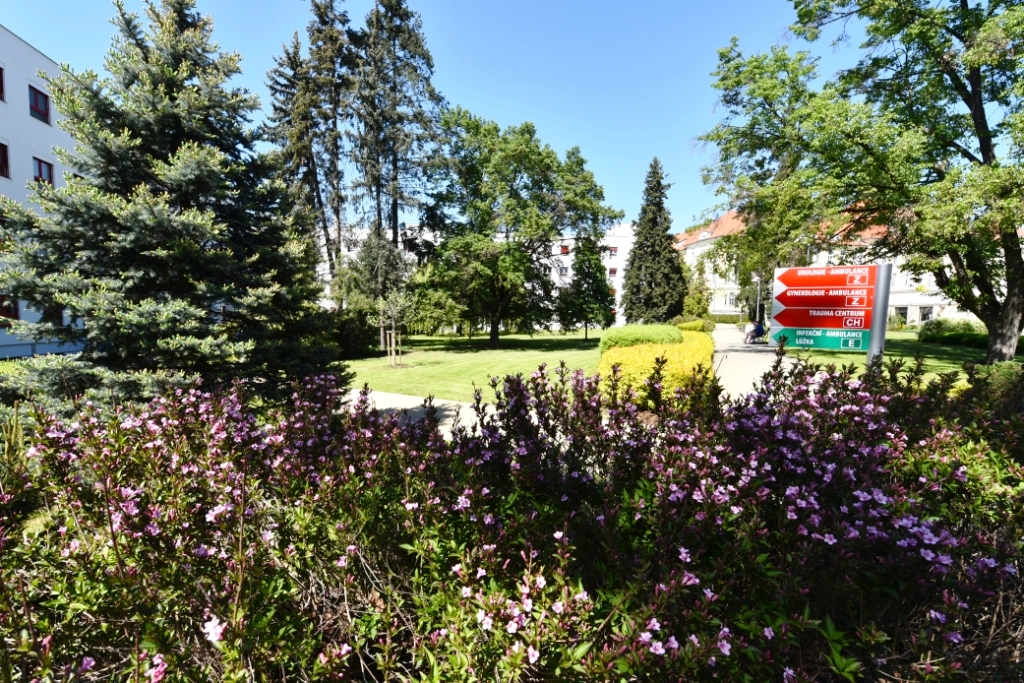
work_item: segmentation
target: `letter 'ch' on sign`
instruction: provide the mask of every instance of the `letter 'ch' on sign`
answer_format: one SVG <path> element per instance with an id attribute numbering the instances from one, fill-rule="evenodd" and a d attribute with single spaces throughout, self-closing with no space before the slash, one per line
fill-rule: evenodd
<path id="1" fill-rule="evenodd" d="M 782 268 L 775 271 L 770 340 L 777 345 L 784 336 L 790 348 L 869 352 L 873 349 L 872 335 L 877 335 L 880 343 L 884 338 L 884 327 L 877 331 L 879 320 L 884 321 L 887 315 L 889 279 L 892 266 L 865 265 L 792 268 Z"/>

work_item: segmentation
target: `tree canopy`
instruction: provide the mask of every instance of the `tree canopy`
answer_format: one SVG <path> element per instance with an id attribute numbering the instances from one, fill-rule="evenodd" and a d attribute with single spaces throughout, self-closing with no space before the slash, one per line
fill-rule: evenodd
<path id="1" fill-rule="evenodd" d="M 324 314 L 317 304 L 316 256 L 306 224 L 291 211 L 292 202 L 270 159 L 254 149 L 258 134 L 247 124 L 258 103 L 252 95 L 228 83 L 240 71 L 238 55 L 220 52 L 211 40 L 212 22 L 196 13 L 193 0 L 164 0 L 147 6 L 149 29 L 118 3 L 117 32 L 106 63 L 107 77 L 67 70 L 50 84 L 57 108 L 67 117 L 59 123 L 77 140 L 76 149 L 60 151 L 67 165 L 82 173 L 60 188 L 38 182 L 34 192 L 43 214 L 6 200 L 0 206 L 8 264 L 1 276 L 4 290 L 45 314 L 43 321 L 20 329 L 36 340 L 53 339 L 82 346 L 80 359 L 85 365 L 130 377 L 199 376 L 215 383 L 237 377 L 258 378 L 269 386 L 322 369 L 334 355 L 323 339 Z"/>
<path id="2" fill-rule="evenodd" d="M 666 182 L 664 170 L 656 157 L 651 163 L 647 174 L 639 219 L 635 224 L 635 241 L 629 255 L 625 271 L 622 303 L 627 322 L 661 323 L 681 314 L 685 293 L 685 283 L 678 253 L 674 248 L 670 214 L 665 204 L 670 184 Z"/>
<path id="3" fill-rule="evenodd" d="M 989 329 L 988 361 L 1012 358 L 1024 321 L 1024 272 L 1019 221 L 1022 194 L 1021 145 L 1023 141 L 1021 40 L 1024 35 L 1024 2 L 996 0 L 972 3 L 955 0 L 881 3 L 858 0 L 795 0 L 795 34 L 814 42 L 827 30 L 850 23 L 865 30 L 861 59 L 819 87 L 817 62 L 810 54 L 779 47 L 766 54 L 744 56 L 736 42 L 720 51 L 716 80 L 726 112 L 723 122 L 703 137 L 718 146 L 719 160 L 705 176 L 748 220 L 748 230 L 761 244 L 772 245 L 770 259 L 791 261 L 812 248 L 846 245 L 860 235 L 872 238 L 868 257 L 903 259 L 903 267 L 917 274 L 931 273 L 946 296 L 981 319 Z"/>

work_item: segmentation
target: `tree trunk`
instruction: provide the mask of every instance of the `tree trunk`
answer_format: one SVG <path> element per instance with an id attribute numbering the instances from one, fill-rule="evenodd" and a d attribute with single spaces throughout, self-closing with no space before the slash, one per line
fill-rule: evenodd
<path id="1" fill-rule="evenodd" d="M 1002 315 L 997 318 L 985 321 L 988 331 L 988 343 L 985 363 L 990 364 L 998 362 L 1013 360 L 1015 357 L 1024 319 L 1024 307 L 1019 306 L 1012 307 L 1009 299 L 1004 303 Z"/>
<path id="2" fill-rule="evenodd" d="M 387 348 L 386 337 L 386 329 L 382 322 L 379 329 L 380 339 L 380 350 L 385 352 Z"/>
<path id="3" fill-rule="evenodd" d="M 585 340 L 589 339 L 588 338 L 588 325 L 586 321 L 584 322 Z"/>
<path id="4" fill-rule="evenodd" d="M 489 347 L 493 349 L 497 349 L 499 345 L 499 340 L 500 318 L 492 318 L 491 323 L 489 342 Z"/>

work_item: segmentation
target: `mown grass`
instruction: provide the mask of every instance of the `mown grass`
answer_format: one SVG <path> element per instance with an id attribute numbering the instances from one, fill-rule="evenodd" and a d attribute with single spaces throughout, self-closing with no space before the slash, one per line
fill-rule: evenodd
<path id="1" fill-rule="evenodd" d="M 414 336 L 404 339 L 403 367 L 390 368 L 386 357 L 380 356 L 352 361 L 347 364 L 356 375 L 352 387 L 359 388 L 366 384 L 376 391 L 472 402 L 474 387 L 484 388 L 484 399 L 491 399 L 489 378 L 518 374 L 529 375 L 543 363 L 554 369 L 563 359 L 571 369 L 582 369 L 588 374 L 596 374 L 600 357 L 598 349 L 601 330 L 591 330 L 585 341 L 582 332 L 574 334 L 542 333 L 534 335 L 506 335 L 501 337 L 499 350 L 489 349 L 486 336 L 472 339 L 458 338 Z"/>
<path id="2" fill-rule="evenodd" d="M 909 364 L 919 354 L 922 358 L 927 380 L 942 374 L 957 371 L 963 374 L 964 363 L 984 363 L 985 351 L 981 349 L 919 342 L 915 331 L 887 332 L 884 356 L 886 360 L 904 357 Z M 819 350 L 791 351 L 795 357 L 806 358 L 816 363 L 825 364 L 848 365 L 852 363 L 862 369 L 866 360 L 864 353 L 839 352 Z M 1024 360 L 1018 357 L 1017 361 Z"/>

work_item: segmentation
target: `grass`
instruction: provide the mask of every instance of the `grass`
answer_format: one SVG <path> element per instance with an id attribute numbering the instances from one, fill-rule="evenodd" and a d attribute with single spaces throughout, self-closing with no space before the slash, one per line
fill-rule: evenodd
<path id="1" fill-rule="evenodd" d="M 886 333 L 885 356 L 886 361 L 903 356 L 910 363 L 918 353 L 923 358 L 926 375 L 925 380 L 953 371 L 962 372 L 964 363 L 983 363 L 985 356 L 985 350 L 960 346 L 951 346 L 918 342 L 915 330 Z M 791 351 L 795 357 L 806 358 L 817 363 L 825 364 L 848 365 L 852 363 L 862 369 L 865 364 L 865 355 L 861 353 L 840 352 L 819 350 Z"/>
<path id="2" fill-rule="evenodd" d="M 413 336 L 405 339 L 402 362 L 405 367 L 391 368 L 384 356 L 351 361 L 347 364 L 356 376 L 352 386 L 361 388 L 365 384 L 378 391 L 418 396 L 432 395 L 438 398 L 472 402 L 474 386 L 483 389 L 485 399 L 491 399 L 489 378 L 518 374 L 529 375 L 543 363 L 554 369 L 563 359 L 571 369 L 582 369 L 588 374 L 596 374 L 600 357 L 598 349 L 601 331 L 591 330 L 587 340 L 583 340 L 583 333 L 565 334 L 506 335 L 501 337 L 499 350 L 489 349 L 487 337 L 470 339 L 460 338 Z"/>

